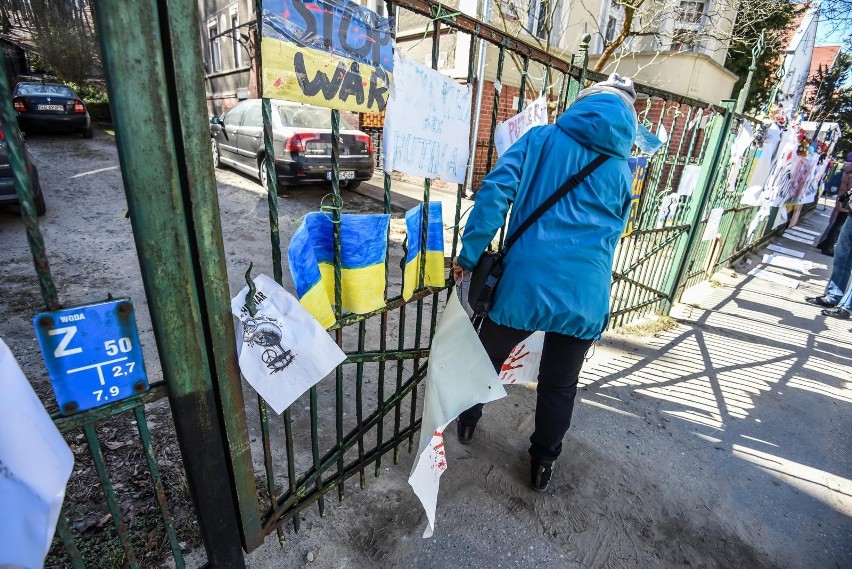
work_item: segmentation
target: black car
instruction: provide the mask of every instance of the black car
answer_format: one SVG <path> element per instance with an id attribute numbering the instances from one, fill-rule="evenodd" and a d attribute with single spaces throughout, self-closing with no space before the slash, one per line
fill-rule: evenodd
<path id="1" fill-rule="evenodd" d="M 34 201 L 37 215 L 41 216 L 46 213 L 46 206 L 39 180 L 38 172 L 32 156 L 19 129 L 15 126 L 8 130 L 4 125 L 0 125 L 0 205 L 19 203 L 17 195 L 7 147 L 7 137 L 14 136 L 18 137 L 24 148 L 27 169 L 30 175 L 32 196 Z"/>
<path id="2" fill-rule="evenodd" d="M 24 132 L 39 131 L 80 131 L 85 138 L 92 138 L 93 134 L 91 119 L 84 104 L 74 91 L 65 85 L 49 83 L 21 82 L 16 85 L 13 94 L 13 107 L 17 111 L 19 128 Z"/>
<path id="3" fill-rule="evenodd" d="M 270 100 L 277 183 L 282 186 L 331 180 L 331 110 L 279 100 Z M 216 167 L 227 165 L 257 177 L 265 187 L 266 171 L 261 166 L 265 154 L 260 99 L 242 101 L 221 116 L 211 118 L 211 140 L 213 159 Z M 341 116 L 340 123 L 339 156 L 340 180 L 349 188 L 355 188 L 361 181 L 370 179 L 374 171 L 374 148 L 371 136 L 354 128 Z"/>

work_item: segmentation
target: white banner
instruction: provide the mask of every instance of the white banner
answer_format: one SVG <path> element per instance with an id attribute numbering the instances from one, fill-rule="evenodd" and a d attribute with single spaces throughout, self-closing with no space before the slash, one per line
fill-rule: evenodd
<path id="1" fill-rule="evenodd" d="M 438 324 L 431 345 L 426 380 L 426 385 L 418 450 L 418 455 L 409 478 L 409 483 L 425 509 L 429 524 L 422 537 L 431 537 L 434 531 L 435 515 L 440 475 L 448 468 L 443 449 L 443 429 L 461 413 L 476 404 L 490 402 L 504 397 L 506 393 L 476 332 L 460 302 L 455 292 L 450 297 Z"/>
<path id="2" fill-rule="evenodd" d="M 725 209 L 720 207 L 712 209 L 709 215 L 704 234 L 702 237 L 702 241 L 714 240 L 719 234 L 720 225 Z"/>
<path id="3" fill-rule="evenodd" d="M 548 125 L 547 98 L 543 96 L 528 104 L 524 110 L 503 122 L 497 124 L 494 135 L 494 141 L 498 156 L 502 155 L 519 139 L 534 126 Z"/>
<path id="4" fill-rule="evenodd" d="M 280 414 L 299 397 L 333 370 L 347 357 L 325 330 L 300 303 L 296 298 L 266 275 L 260 275 L 254 279 L 256 290 L 254 297 L 257 311 L 253 317 L 245 305 L 249 286 L 244 287 L 231 303 L 232 312 L 239 320 L 236 336 L 240 370 L 244 377 L 276 413 Z"/>
<path id="5" fill-rule="evenodd" d="M 0 567 L 42 567 L 53 537 L 64 497 L 66 485 L 73 468 L 73 455 L 23 373 L 7 345 L 0 339 L 0 381 L 3 387 L 3 395 L 0 399 Z"/>
<path id="6" fill-rule="evenodd" d="M 678 196 L 691 196 L 696 188 L 701 169 L 701 165 L 694 165 L 690 164 L 683 167 L 677 193 Z"/>
<path id="7" fill-rule="evenodd" d="M 384 166 L 386 172 L 396 171 L 432 179 L 436 178 L 457 183 L 464 183 L 469 154 L 471 99 L 470 87 L 461 85 L 446 75 L 407 59 L 395 50 L 392 88 L 386 111 L 383 136 Z"/>

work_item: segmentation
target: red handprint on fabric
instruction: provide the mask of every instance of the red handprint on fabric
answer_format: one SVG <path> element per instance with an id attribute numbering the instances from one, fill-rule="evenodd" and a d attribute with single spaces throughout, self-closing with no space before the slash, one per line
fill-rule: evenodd
<path id="1" fill-rule="evenodd" d="M 445 471 L 447 467 L 445 456 L 443 437 L 443 433 L 440 431 L 436 431 L 433 436 L 433 442 L 431 445 L 433 453 L 433 462 L 432 469 L 441 472 Z M 440 439 L 437 442 L 434 438 Z"/>
<path id="2" fill-rule="evenodd" d="M 500 379 L 502 383 L 515 384 L 516 378 L 514 371 L 524 367 L 523 359 L 529 355 L 529 351 L 523 352 L 527 348 L 525 343 L 517 346 L 513 349 L 508 358 L 502 365 L 501 370 Z"/>

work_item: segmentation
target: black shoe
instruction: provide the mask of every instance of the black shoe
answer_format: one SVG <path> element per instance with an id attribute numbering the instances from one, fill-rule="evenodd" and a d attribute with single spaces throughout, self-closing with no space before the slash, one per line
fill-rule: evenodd
<path id="1" fill-rule="evenodd" d="M 852 317 L 852 313 L 844 308 L 840 307 L 836 307 L 832 308 L 828 308 L 821 311 L 823 315 L 835 318 L 848 320 Z"/>
<path id="2" fill-rule="evenodd" d="M 820 248 L 819 250 L 820 250 L 822 254 L 827 256 L 832 257 L 834 256 L 834 250 L 832 249 L 824 249 Z"/>
<path id="3" fill-rule="evenodd" d="M 816 297 L 806 297 L 805 300 L 806 303 L 826 308 L 831 308 L 836 305 L 827 300 L 825 296 L 818 296 Z"/>
<path id="4" fill-rule="evenodd" d="M 552 474 L 553 466 L 553 462 L 545 462 L 532 458 L 531 461 L 531 488 L 537 492 L 544 492 L 549 484 Z"/>
<path id="5" fill-rule="evenodd" d="M 466 445 L 471 443 L 472 441 L 476 426 L 475 424 L 471 425 L 457 422 L 457 434 L 459 442 Z"/>

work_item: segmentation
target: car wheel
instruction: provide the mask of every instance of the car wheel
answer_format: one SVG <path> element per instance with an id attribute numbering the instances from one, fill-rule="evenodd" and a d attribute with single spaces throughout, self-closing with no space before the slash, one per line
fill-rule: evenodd
<path id="1" fill-rule="evenodd" d="M 258 172 L 260 183 L 265 191 L 268 187 L 268 179 L 267 170 L 265 166 L 265 156 L 261 154 L 258 158 L 258 166 L 259 164 Z"/>
<path id="2" fill-rule="evenodd" d="M 88 139 L 92 139 L 93 137 L 93 129 L 90 125 L 89 127 L 85 129 L 82 131 L 83 137 L 83 138 Z"/>
<path id="3" fill-rule="evenodd" d="M 34 199 L 34 203 L 37 215 L 42 217 L 46 212 L 46 205 L 43 193 L 38 176 L 37 171 L 33 168 L 32 180 Z"/>
<path id="4" fill-rule="evenodd" d="M 218 142 L 213 138 L 211 138 L 211 147 L 213 162 L 215 168 L 221 168 L 220 154 Z"/>

